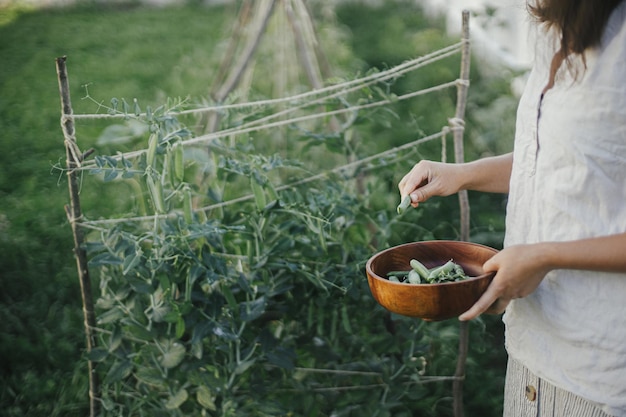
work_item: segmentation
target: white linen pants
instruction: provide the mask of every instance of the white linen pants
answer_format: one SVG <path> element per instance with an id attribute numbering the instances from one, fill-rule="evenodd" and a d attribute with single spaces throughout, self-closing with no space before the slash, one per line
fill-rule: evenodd
<path id="1" fill-rule="evenodd" d="M 537 377 L 524 366 L 510 357 L 508 362 L 505 386 L 503 417 L 613 417 L 601 410 L 597 405 L 574 394 L 556 387 Z"/>

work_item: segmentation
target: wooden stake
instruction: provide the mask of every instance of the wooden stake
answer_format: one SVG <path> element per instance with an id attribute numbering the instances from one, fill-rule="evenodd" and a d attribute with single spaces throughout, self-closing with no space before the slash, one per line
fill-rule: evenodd
<path id="1" fill-rule="evenodd" d="M 246 69 L 250 63 L 255 52 L 256 51 L 266 29 L 274 8 L 276 0 L 268 0 L 263 14 L 255 18 L 258 22 L 257 31 L 250 38 L 236 64 L 234 68 L 229 72 L 229 76 L 214 94 L 214 98 L 218 103 L 223 101 L 234 89 L 238 84 Z"/>
<path id="2" fill-rule="evenodd" d="M 453 126 L 455 163 L 464 163 L 464 151 L 463 136 L 464 134 L 463 123 L 469 86 L 470 58 L 469 17 L 469 12 L 465 9 L 462 16 L 463 33 L 462 34 L 462 42 L 461 71 L 459 81 L 457 85 L 457 104 L 454 122 L 459 125 Z M 465 241 L 469 241 L 469 221 L 470 209 L 468 199 L 467 190 L 459 191 L 459 197 L 461 221 L 461 231 L 460 240 Z"/>
<path id="3" fill-rule="evenodd" d="M 462 14 L 462 48 L 460 78 L 457 87 L 457 98 L 455 118 L 453 124 L 453 128 L 455 163 L 464 163 L 464 155 L 463 136 L 464 132 L 463 125 L 469 83 L 470 61 L 469 11 L 464 10 Z M 463 417 L 463 384 L 465 376 L 465 371 L 469 340 L 469 322 L 461 322 L 459 332 L 459 343 L 457 363 L 453 388 L 453 405 L 455 417 Z M 470 209 L 467 191 L 464 190 L 458 193 L 460 208 L 460 227 L 461 231 L 460 240 L 469 242 L 469 223 Z"/>
<path id="4" fill-rule="evenodd" d="M 82 215 L 79 196 L 79 175 L 76 170 L 81 164 L 83 155 L 78 148 L 75 136 L 75 131 L 66 63 L 66 57 L 56 58 L 56 64 L 62 111 L 61 123 L 64 136 L 66 151 L 66 160 L 70 201 L 70 205 L 65 207 L 66 213 L 72 229 L 74 240 L 74 252 L 76 259 L 82 297 L 85 333 L 86 337 L 86 349 L 88 354 L 95 348 L 96 342 L 93 330 L 95 326 L 95 319 L 94 306 L 86 252 L 84 248 L 84 237 L 80 224 L 82 220 Z M 95 370 L 95 363 L 90 360 L 88 362 L 89 382 L 90 416 L 95 417 L 99 414 L 100 404 L 100 388 L 98 376 Z"/>
<path id="5" fill-rule="evenodd" d="M 285 11 L 293 32 L 296 48 L 301 65 L 313 89 L 318 89 L 323 87 L 323 83 L 319 70 L 319 66 L 314 53 L 313 45 L 309 45 L 302 27 L 301 16 L 296 16 L 290 0 L 285 3 Z M 303 7 L 301 4 L 299 7 Z"/>

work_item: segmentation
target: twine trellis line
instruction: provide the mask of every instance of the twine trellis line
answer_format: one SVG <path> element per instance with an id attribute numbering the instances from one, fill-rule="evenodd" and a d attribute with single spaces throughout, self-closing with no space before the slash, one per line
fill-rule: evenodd
<path id="1" fill-rule="evenodd" d="M 222 103 L 185 110 L 167 112 L 171 116 L 190 115 L 211 112 L 218 112 L 228 110 L 243 110 L 249 108 L 255 108 L 278 105 L 287 103 L 296 106 L 290 110 L 299 109 L 298 105 L 310 105 L 319 104 L 324 100 L 328 100 L 376 83 L 389 80 L 432 64 L 445 58 L 459 54 L 464 42 L 459 42 L 428 54 L 402 63 L 388 69 L 355 79 L 346 81 L 292 96 L 248 102 L 226 104 Z M 128 117 L 146 116 L 146 113 L 141 113 L 137 116 L 120 112 L 115 114 L 96 113 L 92 114 L 72 114 L 73 120 L 98 119 L 124 119 Z M 284 113 L 277 113 L 272 117 L 281 116 Z M 320 97 L 307 100 L 311 97 Z"/>
<path id="2" fill-rule="evenodd" d="M 292 125 L 303 122 L 360 111 L 388 105 L 396 101 L 403 101 L 420 96 L 429 94 L 462 85 L 462 80 L 455 80 L 435 86 L 398 96 L 393 99 L 386 99 L 360 105 L 354 105 L 349 107 L 323 112 L 322 111 L 302 116 L 295 117 L 288 119 L 257 125 L 255 121 L 236 127 L 198 136 L 190 139 L 185 139 L 180 142 L 183 146 L 187 146 L 205 144 L 215 140 L 235 135 L 247 134 L 269 129 Z M 130 160 L 138 157 L 147 152 L 147 149 L 142 149 L 114 155 L 110 157 L 116 160 L 123 158 Z M 88 170 L 95 167 L 95 161 L 84 161 L 81 167 L 76 169 Z M 450 129 L 457 128 L 453 124 Z"/>

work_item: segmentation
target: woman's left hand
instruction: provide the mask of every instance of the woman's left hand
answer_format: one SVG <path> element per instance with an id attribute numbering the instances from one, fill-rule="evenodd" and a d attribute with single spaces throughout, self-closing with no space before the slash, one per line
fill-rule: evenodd
<path id="1" fill-rule="evenodd" d="M 465 321 L 478 317 L 481 313 L 498 314 L 503 312 L 512 299 L 522 298 L 532 293 L 539 285 L 551 268 L 544 261 L 547 248 L 542 244 L 528 244 L 508 247 L 497 253 L 482 266 L 485 272 L 496 272 L 495 276 L 487 289 L 476 303 L 466 312 L 459 316 L 459 320 Z"/>

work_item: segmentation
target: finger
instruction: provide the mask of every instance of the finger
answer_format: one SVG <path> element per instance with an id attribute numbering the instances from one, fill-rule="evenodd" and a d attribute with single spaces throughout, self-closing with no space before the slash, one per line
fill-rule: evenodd
<path id="1" fill-rule="evenodd" d="M 433 186 L 425 181 L 421 182 L 418 186 L 411 194 L 412 202 L 416 205 L 429 199 L 433 194 L 432 190 Z"/>
<path id="2" fill-rule="evenodd" d="M 421 191 L 417 190 L 410 194 L 411 200 L 411 204 L 414 208 L 418 207 L 419 203 L 424 200 L 422 200 L 420 194 L 421 196 Z"/>
<path id="3" fill-rule="evenodd" d="M 413 170 L 411 170 L 400 180 L 398 184 L 398 188 L 400 192 L 401 195 L 406 195 L 411 191 L 413 190 L 407 189 L 408 188 L 407 184 L 409 184 L 413 173 Z"/>
<path id="4" fill-rule="evenodd" d="M 484 313 L 487 314 L 499 314 L 503 313 L 506 309 L 511 300 L 506 300 L 501 298 L 497 298 L 499 299 L 489 307 Z"/>
<path id="5" fill-rule="evenodd" d="M 401 180 L 398 185 L 400 193 L 403 196 L 411 193 L 418 188 L 428 182 L 428 169 L 425 169 L 423 163 L 418 163 L 412 168 L 410 172 L 405 175 Z"/>
<path id="6" fill-rule="evenodd" d="M 404 183 L 399 187 L 400 189 L 400 193 L 402 196 L 412 194 L 424 184 L 424 180 L 418 179 L 414 180 L 409 180 Z"/>
<path id="7" fill-rule="evenodd" d="M 471 320 L 477 317 L 488 310 L 493 304 L 497 302 L 498 296 L 496 292 L 491 285 L 490 285 L 480 298 L 476 302 L 470 309 L 459 316 L 459 321 L 466 321 Z"/>
<path id="8" fill-rule="evenodd" d="M 499 265 L 497 255 L 499 254 L 496 254 L 493 256 L 484 263 L 482 267 L 484 272 L 497 272 L 499 269 Z"/>

